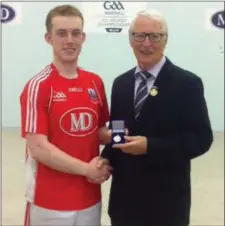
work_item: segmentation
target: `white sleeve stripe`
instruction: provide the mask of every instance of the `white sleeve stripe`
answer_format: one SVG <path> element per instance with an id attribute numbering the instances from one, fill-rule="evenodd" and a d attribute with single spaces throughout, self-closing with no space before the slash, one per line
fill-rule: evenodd
<path id="1" fill-rule="evenodd" d="M 30 82 L 28 88 L 27 106 L 26 117 L 26 128 L 25 126 L 26 132 L 30 132 L 32 133 L 36 132 L 37 126 L 37 99 L 40 83 L 44 80 L 49 76 L 51 71 L 51 68 L 52 67 L 48 66 L 47 67 L 34 77 Z"/>
<path id="2" fill-rule="evenodd" d="M 52 102 L 53 96 L 53 87 L 51 85 L 51 92 L 50 99 L 49 103 L 48 110 L 50 110 Z"/>
<path id="3" fill-rule="evenodd" d="M 43 75 L 44 72 L 45 74 L 46 69 L 46 68 L 43 70 L 33 78 L 32 79 L 29 84 L 28 88 L 27 103 L 26 118 L 26 131 L 27 131 L 31 132 L 29 128 L 28 128 L 30 124 L 29 123 L 32 119 L 31 106 L 31 100 L 33 95 L 31 94 L 31 90 L 33 86 L 33 84 L 37 79 L 38 78 Z"/>

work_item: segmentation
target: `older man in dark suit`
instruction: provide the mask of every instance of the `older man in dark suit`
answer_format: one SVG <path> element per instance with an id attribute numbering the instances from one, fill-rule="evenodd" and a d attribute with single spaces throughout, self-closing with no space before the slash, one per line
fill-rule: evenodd
<path id="1" fill-rule="evenodd" d="M 130 43 L 137 60 L 137 66 L 114 79 L 111 97 L 111 120 L 121 119 L 125 121 L 125 125 L 129 132 L 129 136 L 125 136 L 125 144 L 107 145 L 102 152 L 102 156 L 108 159 L 113 168 L 109 207 L 109 215 L 113 226 L 186 226 L 190 223 L 191 191 L 190 175 L 191 169 L 191 160 L 202 155 L 208 151 L 213 141 L 213 137 L 205 99 L 202 80 L 195 74 L 175 65 L 164 55 L 164 51 L 168 37 L 167 25 L 163 17 L 155 11 L 138 13 L 133 21 L 129 30 Z M 180 54 L 184 54 L 181 50 Z"/>

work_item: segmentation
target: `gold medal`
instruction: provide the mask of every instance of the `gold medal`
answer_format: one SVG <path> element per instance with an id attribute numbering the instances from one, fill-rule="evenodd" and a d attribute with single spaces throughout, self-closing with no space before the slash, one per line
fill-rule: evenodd
<path id="1" fill-rule="evenodd" d="M 158 93 L 158 91 L 156 87 L 152 87 L 150 91 L 150 95 L 152 96 L 156 96 Z"/>

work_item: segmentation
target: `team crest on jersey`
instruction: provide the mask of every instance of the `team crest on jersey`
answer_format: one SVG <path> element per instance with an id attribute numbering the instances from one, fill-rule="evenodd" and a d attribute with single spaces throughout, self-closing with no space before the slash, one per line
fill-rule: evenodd
<path id="1" fill-rule="evenodd" d="M 94 102 L 98 101 L 96 93 L 94 89 L 88 89 L 88 93 L 90 100 Z"/>

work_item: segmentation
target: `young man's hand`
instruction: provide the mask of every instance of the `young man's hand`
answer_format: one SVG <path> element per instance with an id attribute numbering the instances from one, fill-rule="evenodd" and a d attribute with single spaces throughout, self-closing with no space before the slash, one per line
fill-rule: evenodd
<path id="1" fill-rule="evenodd" d="M 110 176 L 111 174 L 112 168 L 109 164 L 109 162 L 108 160 L 103 158 L 99 156 L 94 158 L 93 158 L 89 163 L 87 167 L 86 176 L 89 182 L 96 183 L 100 184 L 107 180 Z"/>

